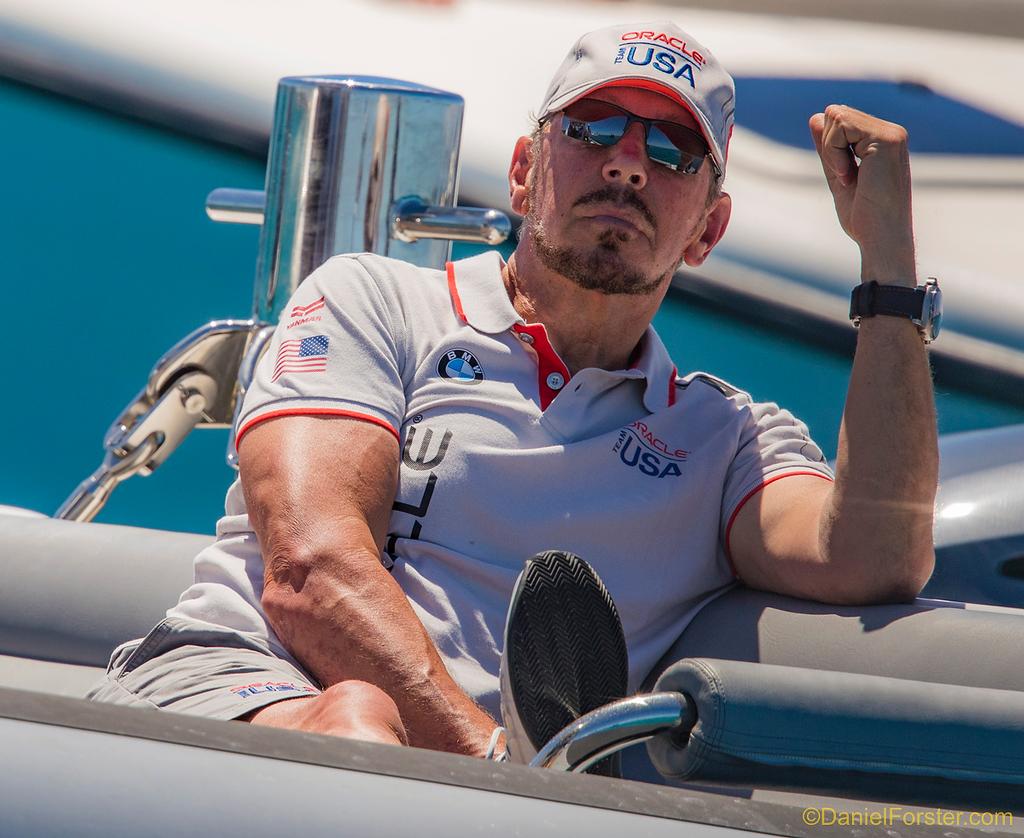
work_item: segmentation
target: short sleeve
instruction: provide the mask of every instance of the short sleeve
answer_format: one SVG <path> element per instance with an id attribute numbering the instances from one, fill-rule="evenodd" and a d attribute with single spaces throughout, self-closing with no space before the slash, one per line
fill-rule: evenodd
<path id="1" fill-rule="evenodd" d="M 735 453 L 727 471 L 721 514 L 723 544 L 726 543 L 727 530 L 735 515 L 746 499 L 768 483 L 784 476 L 799 474 L 807 474 L 832 479 L 833 475 L 820 448 L 810 437 L 807 426 L 789 412 L 772 403 L 754 403 L 745 393 L 734 393 L 730 397 L 738 411 L 740 424 Z"/>
<path id="2" fill-rule="evenodd" d="M 300 284 L 287 306 L 245 396 L 236 431 L 236 443 L 258 422 L 283 415 L 326 415 L 353 416 L 382 425 L 398 436 L 406 406 L 403 378 L 405 351 L 404 330 L 396 329 L 395 314 L 399 309 L 391 285 L 385 286 L 354 256 L 337 256 L 325 263 Z"/>

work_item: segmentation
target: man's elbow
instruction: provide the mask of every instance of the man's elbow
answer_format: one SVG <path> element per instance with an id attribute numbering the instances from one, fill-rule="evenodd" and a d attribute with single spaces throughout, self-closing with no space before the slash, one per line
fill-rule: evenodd
<path id="1" fill-rule="evenodd" d="M 260 603 L 263 607 L 263 612 L 272 625 L 276 626 L 282 618 L 301 613 L 306 605 L 306 598 L 302 594 L 309 576 L 311 564 L 294 555 L 284 555 L 280 553 L 266 558 L 263 576 L 263 591 L 260 595 Z"/>
<path id="2" fill-rule="evenodd" d="M 278 545 L 265 558 L 264 586 L 261 596 L 261 605 L 271 625 L 277 628 L 311 620 L 319 620 L 333 614 L 345 604 L 358 600 L 385 573 L 376 555 L 363 548 L 340 549 L 337 545 L 340 539 L 326 536 L 315 543 L 302 542 Z"/>
<path id="3" fill-rule="evenodd" d="M 866 573 L 864 567 L 847 570 L 842 574 L 843 578 L 836 586 L 835 604 L 856 605 L 874 605 L 910 602 L 919 595 L 930 578 L 934 569 L 935 561 L 934 551 L 930 549 L 915 556 L 902 554 Z"/>
<path id="4" fill-rule="evenodd" d="M 935 556 L 933 548 L 906 563 L 899 573 L 895 574 L 891 581 L 886 602 L 904 602 L 911 601 L 919 595 L 929 580 L 934 570 L 935 564 Z"/>
<path id="5" fill-rule="evenodd" d="M 300 619 L 310 612 L 313 603 L 311 578 L 318 562 L 313 552 L 295 547 L 277 548 L 265 559 L 264 586 L 261 595 L 261 604 L 264 612 L 273 627 L 278 628 L 285 623 L 290 623 L 296 618 Z"/>

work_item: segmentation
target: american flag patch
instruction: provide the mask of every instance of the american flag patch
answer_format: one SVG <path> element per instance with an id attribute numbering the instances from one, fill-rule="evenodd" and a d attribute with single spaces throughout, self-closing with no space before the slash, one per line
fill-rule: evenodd
<path id="1" fill-rule="evenodd" d="M 328 335 L 316 335 L 305 338 L 286 340 L 281 345 L 276 358 L 275 367 L 271 381 L 275 382 L 280 376 L 286 373 L 299 373 L 318 372 L 326 370 L 327 363 Z"/>

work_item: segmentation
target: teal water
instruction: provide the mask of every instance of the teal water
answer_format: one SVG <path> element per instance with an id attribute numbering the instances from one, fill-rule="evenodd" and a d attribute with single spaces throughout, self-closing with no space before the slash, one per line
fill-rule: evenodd
<path id="1" fill-rule="evenodd" d="M 102 434 L 142 384 L 155 360 L 181 337 L 212 318 L 249 317 L 258 228 L 209 222 L 204 211 L 205 194 L 216 187 L 262 188 L 265 163 L 253 157 L 148 126 L 0 80 L 0 146 L 6 166 L 0 213 L 2 252 L 0 287 L 6 315 L 0 378 L 5 384 L 0 422 L 0 502 L 51 513 L 102 458 Z M 830 457 L 834 453 L 850 359 L 671 295 L 655 320 L 680 370 L 710 370 L 761 399 L 777 400 L 802 418 Z M 223 462 L 228 432 L 204 430 L 193 434 L 153 476 L 123 483 L 100 515 L 100 521 L 211 533 L 233 474 Z M 939 387 L 940 430 L 947 432 L 1024 422 L 1023 409 Z"/>

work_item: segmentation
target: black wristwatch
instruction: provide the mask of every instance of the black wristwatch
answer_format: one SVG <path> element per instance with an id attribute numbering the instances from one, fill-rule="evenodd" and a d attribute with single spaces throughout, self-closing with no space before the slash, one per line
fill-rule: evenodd
<path id="1" fill-rule="evenodd" d="M 858 285 L 851 294 L 850 318 L 857 327 L 862 318 L 883 315 L 908 317 L 918 328 L 925 343 L 933 342 L 940 332 L 942 315 L 942 295 L 936 278 L 932 277 L 923 285 L 912 288 L 902 286 L 880 285 L 874 280 Z"/>

